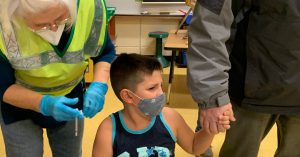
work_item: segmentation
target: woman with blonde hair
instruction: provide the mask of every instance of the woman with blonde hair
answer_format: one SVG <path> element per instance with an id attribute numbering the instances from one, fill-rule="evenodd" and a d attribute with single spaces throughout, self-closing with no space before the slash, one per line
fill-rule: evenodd
<path id="1" fill-rule="evenodd" d="M 43 157 L 43 127 L 46 130 L 53 156 L 58 157 L 66 156 L 75 157 L 80 157 L 82 152 L 81 146 L 83 133 L 84 117 L 92 118 L 103 109 L 105 95 L 107 91 L 110 65 L 115 56 L 115 51 L 107 32 L 107 19 L 105 1 L 103 0 L 2 0 L 0 6 L 0 70 L 2 74 L 0 78 L 0 97 L 1 103 L 0 122 L 5 144 L 7 157 Z M 84 74 L 90 57 L 94 63 L 94 79 L 85 92 Z"/>

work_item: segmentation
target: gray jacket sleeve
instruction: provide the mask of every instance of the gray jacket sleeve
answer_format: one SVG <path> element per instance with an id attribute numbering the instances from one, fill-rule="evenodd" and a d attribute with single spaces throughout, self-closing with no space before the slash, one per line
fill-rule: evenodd
<path id="1" fill-rule="evenodd" d="M 187 54 L 188 68 L 188 85 L 191 93 L 194 100 L 201 105 L 201 108 L 210 108 L 224 105 L 230 102 L 228 94 L 228 72 L 230 68 L 229 54 L 226 48 L 225 43 L 230 36 L 230 28 L 233 21 L 233 15 L 231 9 L 231 0 L 198 0 L 195 7 L 192 20 L 189 29 L 189 49 Z"/>

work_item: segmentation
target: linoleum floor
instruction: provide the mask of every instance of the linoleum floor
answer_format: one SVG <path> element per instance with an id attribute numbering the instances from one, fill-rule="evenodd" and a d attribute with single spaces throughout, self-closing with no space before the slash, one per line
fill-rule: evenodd
<path id="1" fill-rule="evenodd" d="M 190 127 L 193 129 L 196 127 L 197 115 L 197 106 L 189 94 L 188 90 L 186 86 L 186 69 L 182 68 L 175 68 L 175 73 L 172 88 L 172 92 L 170 98 L 170 106 L 177 110 L 184 118 Z M 91 157 L 92 151 L 93 142 L 95 137 L 96 131 L 101 121 L 110 114 L 122 108 L 121 102 L 115 97 L 113 92 L 111 88 L 109 88 L 106 98 L 106 103 L 102 112 L 98 114 L 92 119 L 85 119 L 85 127 L 83 141 L 83 157 Z M 269 134 L 264 140 L 261 145 L 258 157 L 270 157 L 274 155 L 275 149 L 277 145 L 276 138 L 276 129 L 274 126 Z M 220 148 L 224 139 L 225 134 L 222 133 L 215 136 L 212 145 L 213 152 L 215 157 L 217 157 Z M 178 157 L 192 157 L 194 156 L 185 152 L 178 146 L 176 146 L 175 155 Z M 5 149 L 1 131 L 0 129 L 0 157 L 6 157 L 5 153 Z M 49 141 L 45 140 L 44 151 L 44 157 L 51 157 L 51 152 L 49 148 L 48 142 Z M 168 74 L 169 69 L 165 68 L 163 77 L 164 79 L 164 84 L 163 86 L 165 92 L 167 88 Z"/>

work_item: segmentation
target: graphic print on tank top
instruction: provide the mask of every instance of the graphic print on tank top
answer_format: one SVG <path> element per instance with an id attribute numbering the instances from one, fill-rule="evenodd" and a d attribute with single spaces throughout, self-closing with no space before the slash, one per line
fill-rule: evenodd
<path id="1" fill-rule="evenodd" d="M 176 139 L 174 135 L 169 127 L 166 123 L 161 113 L 157 116 L 151 120 L 150 124 L 144 129 L 136 131 L 129 129 L 126 125 L 122 116 L 122 114 L 120 111 L 111 115 L 113 125 L 113 131 L 112 135 L 113 141 L 113 147 L 114 157 L 174 157 L 174 154 Z"/>

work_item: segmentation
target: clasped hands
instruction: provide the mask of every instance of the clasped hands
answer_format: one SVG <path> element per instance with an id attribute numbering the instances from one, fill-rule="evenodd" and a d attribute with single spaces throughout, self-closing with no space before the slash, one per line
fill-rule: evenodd
<path id="1" fill-rule="evenodd" d="M 230 128 L 230 122 L 236 121 L 235 120 L 234 114 L 232 110 L 232 105 L 229 103 L 223 106 L 214 108 L 204 109 L 200 111 L 200 117 L 203 130 L 204 129 L 210 134 L 216 134 L 220 132 L 224 132 Z"/>
<path id="2" fill-rule="evenodd" d="M 84 118 L 84 116 L 90 118 L 94 117 L 96 114 L 102 110 L 104 103 L 105 97 L 108 87 L 106 83 L 98 82 L 92 82 L 88 88 L 84 95 L 83 108 L 83 112 L 81 112 L 77 109 L 72 108 L 71 106 L 76 105 L 78 102 L 78 98 L 68 98 L 64 96 L 56 96 L 44 95 L 40 103 L 40 111 L 43 115 L 48 116 L 52 116 L 55 120 L 60 121 L 68 121 L 73 120 L 76 118 Z"/>

